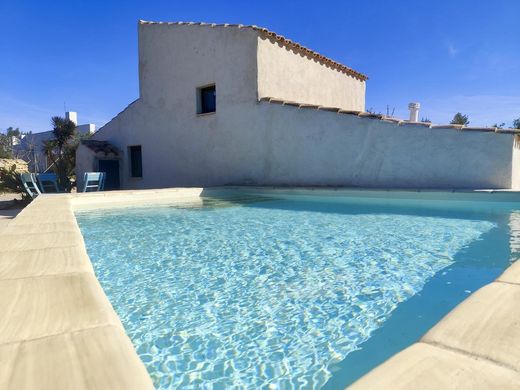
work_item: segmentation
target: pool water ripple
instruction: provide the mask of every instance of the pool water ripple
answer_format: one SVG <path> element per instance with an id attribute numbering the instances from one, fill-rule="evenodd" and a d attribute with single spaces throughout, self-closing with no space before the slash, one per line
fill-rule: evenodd
<path id="1" fill-rule="evenodd" d="M 294 201 L 274 200 L 229 207 L 184 208 L 164 207 L 81 213 L 77 215 L 97 276 L 158 388 L 257 389 L 321 388 L 331 376 L 331 368 L 369 339 L 372 332 L 382 326 L 397 306 L 416 294 L 435 273 L 452 264 L 456 253 L 494 227 L 493 222 L 443 217 L 374 213 L 334 212 L 334 206 L 313 209 Z"/>

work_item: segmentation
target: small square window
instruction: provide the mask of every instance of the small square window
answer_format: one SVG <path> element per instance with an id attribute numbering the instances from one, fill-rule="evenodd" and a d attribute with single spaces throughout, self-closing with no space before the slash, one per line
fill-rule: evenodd
<path id="1" fill-rule="evenodd" d="M 137 145 L 135 146 L 130 146 L 129 148 L 130 166 L 130 176 L 139 178 L 142 177 L 142 154 L 141 145 Z"/>
<path id="2" fill-rule="evenodd" d="M 215 85 L 211 85 L 206 87 L 198 88 L 198 95 L 197 99 L 198 101 L 197 113 L 200 114 L 211 113 L 216 111 L 216 89 Z"/>

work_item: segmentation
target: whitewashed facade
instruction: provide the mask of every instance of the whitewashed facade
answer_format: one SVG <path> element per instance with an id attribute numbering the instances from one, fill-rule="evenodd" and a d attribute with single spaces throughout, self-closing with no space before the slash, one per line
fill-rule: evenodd
<path id="1" fill-rule="evenodd" d="M 493 129 L 479 129 L 406 122 L 364 112 L 366 76 L 273 33 L 253 26 L 141 22 L 139 26 L 139 98 L 97 132 L 92 140 L 108 142 L 121 152 L 110 159 L 119 161 L 119 186 L 123 189 L 225 185 L 350 186 L 408 188 L 509 188 L 518 181 L 513 178 L 513 134 L 498 133 Z M 78 149 L 78 179 L 85 170 L 97 171 L 104 158 L 83 146 Z M 202 95 L 214 86 L 216 93 L 216 112 L 201 113 Z"/>

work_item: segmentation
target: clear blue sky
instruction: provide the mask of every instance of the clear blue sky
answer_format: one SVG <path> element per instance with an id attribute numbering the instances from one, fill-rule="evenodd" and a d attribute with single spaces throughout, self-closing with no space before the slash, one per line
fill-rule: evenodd
<path id="1" fill-rule="evenodd" d="M 137 53 L 137 20 L 168 21 L 203 21 L 208 22 L 254 24 L 268 28 L 368 75 L 366 107 L 385 114 L 387 105 L 400 117 L 407 117 L 407 102 L 418 101 L 422 104 L 421 115 L 437 123 L 447 123 L 457 110 L 468 114 L 472 125 L 491 125 L 496 122 L 506 122 L 509 126 L 514 118 L 520 117 L 520 1 L 458 1 L 268 1 L 131 1 L 82 1 L 0 0 L 0 130 L 12 126 L 34 131 L 49 130 L 51 116 L 64 114 L 64 101 L 68 110 L 78 111 L 80 123 L 104 124 L 138 96 Z"/>

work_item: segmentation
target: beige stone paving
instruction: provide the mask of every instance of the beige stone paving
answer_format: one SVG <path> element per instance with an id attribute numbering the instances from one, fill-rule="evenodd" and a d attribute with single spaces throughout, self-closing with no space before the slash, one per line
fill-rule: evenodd
<path id="1" fill-rule="evenodd" d="M 103 326 L 29 341 L 0 345 L 0 388 L 7 390 L 40 389 L 57 390 L 61 389 L 74 390 L 140 390 L 153 388 L 141 362 L 136 354 L 130 341 L 121 327 Z"/>
<path id="2" fill-rule="evenodd" d="M 422 338 L 422 341 L 434 344 L 439 344 L 477 356 L 484 357 L 520 372 L 520 285 L 496 282 L 485 286 L 473 294 L 446 316 Z"/>
<path id="3" fill-rule="evenodd" d="M 80 233 L 79 227 L 75 221 L 55 222 L 49 222 L 41 223 L 37 222 L 27 223 L 21 223 L 16 220 L 13 220 L 7 233 L 11 235 L 16 234 L 22 234 L 45 233 L 52 233 L 75 232 Z"/>
<path id="4" fill-rule="evenodd" d="M 80 234 L 71 231 L 59 232 L 31 233 L 23 234 L 24 233 L 10 234 L 9 229 L 4 232 L 2 236 L 3 243 L 0 249 L 0 252 L 7 251 L 43 249 L 57 247 L 83 246 L 83 239 Z"/>
<path id="5" fill-rule="evenodd" d="M 20 213 L 21 209 L 0 209 L 0 233 L 1 233 L 3 229 L 7 227 L 19 213 Z"/>
<path id="6" fill-rule="evenodd" d="M 520 260 L 518 260 L 513 264 L 496 280 L 509 283 L 519 284 L 520 286 Z"/>
<path id="7" fill-rule="evenodd" d="M 79 246 L 71 247 L 49 248 L 18 251 L 8 251 L 0 252 L 0 280 L 33 277 L 38 276 L 86 272 L 93 273 L 91 262 L 83 247 Z"/>
<path id="8" fill-rule="evenodd" d="M 3 280 L 0 281 L 0 306 L 3 314 L 0 318 L 0 344 L 37 338 L 104 325 L 120 325 L 119 320 L 99 285 L 98 281 L 92 273 L 84 272 L 83 273 Z"/>
<path id="9" fill-rule="evenodd" d="M 422 343 L 417 343 L 394 356 L 349 387 L 352 390 L 372 389 L 377 390 L 441 390 L 448 389 L 501 390 L 518 389 L 520 382 L 520 373 L 514 371 L 483 360 Z"/>
<path id="10" fill-rule="evenodd" d="M 110 203 L 122 205 L 148 201 L 150 197 L 164 200 L 195 201 L 202 189 L 172 190 L 128 191 L 109 193 L 41 196 L 2 228 L 0 219 L 0 237 L 4 238 L 0 249 L 0 389 L 21 389 L 153 389 L 151 381 L 95 276 L 72 210 L 72 205 L 98 207 Z M 520 389 L 520 267 L 517 263 L 507 270 L 497 281 L 479 290 L 450 313 L 417 343 L 391 358 L 352 385 L 352 389 Z"/>
<path id="11" fill-rule="evenodd" d="M 14 219 L 0 229 L 0 389 L 24 390 L 29 389 L 55 390 L 70 389 L 90 390 L 99 389 L 153 389 L 152 382 L 143 364 L 139 359 L 118 318 L 95 276 L 72 210 L 71 195 L 40 196 L 27 207 Z"/>
<path id="12" fill-rule="evenodd" d="M 55 214 L 51 213 L 47 215 L 44 214 L 38 215 L 20 214 L 13 220 L 8 225 L 33 225 L 36 223 L 42 224 L 51 223 L 75 223 L 75 218 L 73 214 L 66 213 L 62 214 L 57 213 Z"/>

